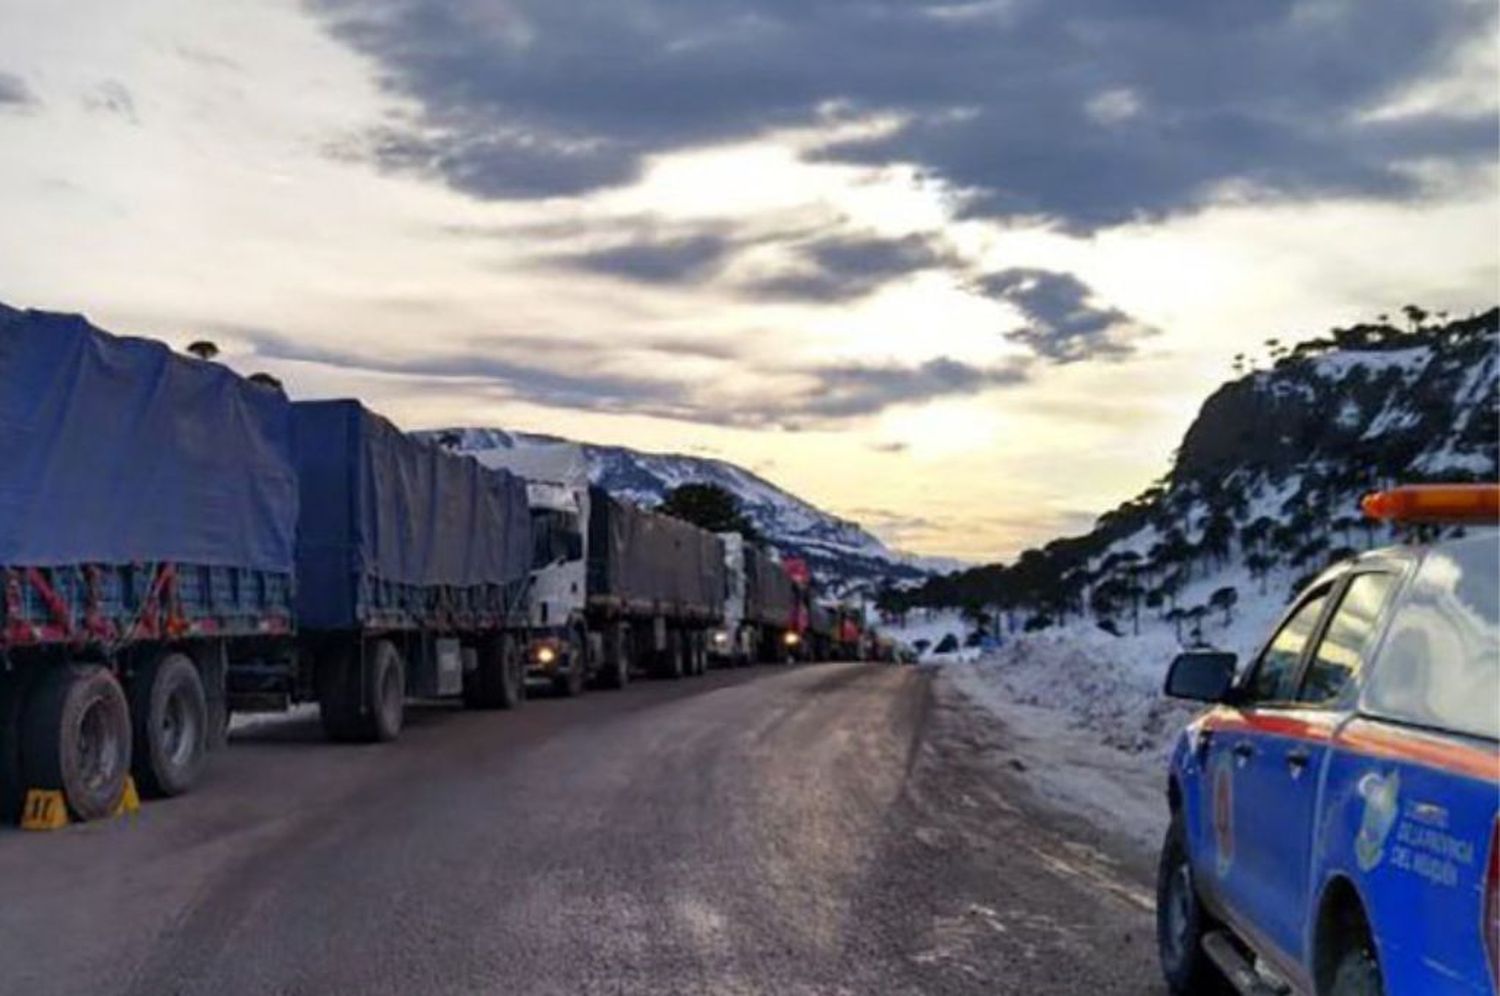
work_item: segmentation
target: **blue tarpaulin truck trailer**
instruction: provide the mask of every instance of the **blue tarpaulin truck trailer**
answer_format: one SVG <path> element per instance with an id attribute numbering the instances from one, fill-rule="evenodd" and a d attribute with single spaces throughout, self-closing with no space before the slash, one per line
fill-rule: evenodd
<path id="1" fill-rule="evenodd" d="M 222 742 L 230 709 L 263 709 L 316 698 L 329 733 L 339 739 L 391 739 L 400 729 L 404 696 L 459 695 L 476 708 L 512 706 L 519 697 L 522 643 L 512 626 L 532 550 L 525 487 L 518 479 L 412 439 L 353 402 L 291 404 L 278 389 L 243 380 L 224 366 L 176 355 L 159 342 L 110 336 L 76 316 L 0 309 L 0 809 L 11 819 L 31 788 L 60 793 L 74 818 L 95 819 L 118 808 L 130 772 L 148 794 L 180 794 L 197 778 L 209 748 Z"/>
<path id="2" fill-rule="evenodd" d="M 505 470 L 493 470 L 407 435 L 353 400 L 296 403 L 291 406 L 293 453 L 300 487 L 301 513 L 296 536 L 296 612 L 298 636 L 293 654 L 278 646 L 230 664 L 231 701 L 236 709 L 282 708 L 293 701 L 316 699 L 328 735 L 339 740 L 390 740 L 400 732 L 404 699 L 461 696 L 473 708 L 510 708 L 521 700 L 523 620 L 516 613 L 530 564 L 532 541 L 525 483 Z"/>
<path id="3" fill-rule="evenodd" d="M 0 308 L 0 742 L 0 809 L 15 811 L 24 787 L 61 791 L 75 816 L 94 819 L 117 807 L 130 769 L 145 791 L 172 795 L 189 787 L 225 726 L 225 671 L 231 647 L 240 640 L 288 640 L 293 629 L 294 549 L 299 494 L 292 456 L 290 407 L 279 391 L 245 381 L 223 366 L 175 355 L 161 343 L 105 334 L 77 316 Z"/>

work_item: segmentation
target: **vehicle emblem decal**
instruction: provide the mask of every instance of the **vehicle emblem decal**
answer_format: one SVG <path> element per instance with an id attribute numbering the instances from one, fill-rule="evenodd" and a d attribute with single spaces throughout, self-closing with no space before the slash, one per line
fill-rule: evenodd
<path id="1" fill-rule="evenodd" d="M 1358 784 L 1358 791 L 1365 803 L 1361 826 L 1355 841 L 1356 860 L 1361 871 L 1368 872 L 1380 865 L 1385 856 L 1385 845 L 1395 824 L 1399 811 L 1400 771 L 1393 771 L 1386 778 L 1372 772 L 1362 777 Z"/>

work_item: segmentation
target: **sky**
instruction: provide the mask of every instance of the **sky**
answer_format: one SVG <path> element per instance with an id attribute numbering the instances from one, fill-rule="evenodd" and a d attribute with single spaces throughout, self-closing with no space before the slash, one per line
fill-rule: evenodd
<path id="1" fill-rule="evenodd" d="M 733 460 L 908 551 L 987 562 L 1072 531 L 1158 479 L 1202 400 L 1230 374 L 1232 357 L 1416 304 L 1460 315 L 1500 298 L 1500 144 L 1496 6 L 1488 0 L 315 0 L 0 0 L 0 302 L 84 314 L 106 329 L 185 343 L 207 337 L 236 370 L 277 375 L 294 398 L 356 395 L 404 427 L 498 426 Z"/>

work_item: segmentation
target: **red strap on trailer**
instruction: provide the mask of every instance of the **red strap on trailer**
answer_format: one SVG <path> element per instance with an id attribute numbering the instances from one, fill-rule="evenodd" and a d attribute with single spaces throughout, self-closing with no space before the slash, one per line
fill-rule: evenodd
<path id="1" fill-rule="evenodd" d="M 37 635 L 24 618 L 21 578 L 14 568 L 5 568 L 5 579 L 6 626 L 4 632 L 4 641 L 8 644 L 28 644 L 35 641 Z"/>
<path id="2" fill-rule="evenodd" d="M 50 628 L 44 626 L 44 632 L 61 639 L 69 639 L 73 632 L 72 620 L 68 607 L 51 584 L 41 569 L 29 566 L 26 570 L 27 580 L 38 592 L 47 608 L 52 624 Z"/>

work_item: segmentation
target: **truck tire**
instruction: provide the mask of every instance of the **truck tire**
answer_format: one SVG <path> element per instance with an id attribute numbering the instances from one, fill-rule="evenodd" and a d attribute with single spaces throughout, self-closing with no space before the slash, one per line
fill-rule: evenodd
<path id="1" fill-rule="evenodd" d="M 570 662 L 567 671 L 558 675 L 553 679 L 555 692 L 562 697 L 571 698 L 579 697 L 584 693 L 586 686 L 586 663 L 582 658 L 582 651 L 578 648 Z"/>
<path id="2" fill-rule="evenodd" d="M 354 742 L 360 739 L 360 710 L 361 696 L 359 667 L 351 645 L 341 644 L 335 647 L 325 648 L 316 661 L 316 678 L 321 722 L 327 737 L 336 742 Z"/>
<path id="3" fill-rule="evenodd" d="M 129 696 L 133 730 L 132 769 L 139 787 L 147 794 L 158 797 L 176 796 L 186 791 L 201 774 L 208 746 L 209 722 L 206 694 L 198 671 L 191 658 L 179 652 L 156 655 L 132 677 Z"/>
<path id="4" fill-rule="evenodd" d="M 1176 996 L 1202 996 L 1233 991 L 1202 948 L 1203 937 L 1216 927 L 1198 897 L 1186 848 L 1181 813 L 1175 813 L 1162 846 L 1158 870 L 1157 893 L 1157 936 L 1160 964 L 1169 989 Z"/>
<path id="5" fill-rule="evenodd" d="M 22 777 L 20 742 L 20 727 L 26 690 L 24 680 L 26 671 L 14 670 L 0 677 L 0 822 L 13 823 L 19 819 L 25 790 Z"/>
<path id="6" fill-rule="evenodd" d="M 513 709 L 518 707 L 522 700 L 521 664 L 514 640 L 509 634 L 498 634 L 487 639 L 480 645 L 478 665 L 473 673 L 464 677 L 463 697 L 466 707 L 480 709 Z"/>
<path id="7" fill-rule="evenodd" d="M 685 669 L 684 653 L 682 633 L 677 630 L 670 630 L 666 635 L 666 649 L 660 652 L 659 658 L 658 671 L 661 676 L 670 680 L 679 680 L 684 677 Z"/>
<path id="8" fill-rule="evenodd" d="M 22 777 L 26 787 L 61 791 L 74 818 L 84 821 L 99 819 L 115 813 L 123 796 L 131 764 L 131 719 L 125 694 L 114 674 L 100 666 L 69 665 L 50 668 L 30 693 L 24 712 L 21 743 Z"/>
<path id="9" fill-rule="evenodd" d="M 606 659 L 600 674 L 600 682 L 603 687 L 613 689 L 622 689 L 628 685 L 630 676 L 630 636 L 628 626 L 621 624 L 615 627 L 606 635 L 605 646 Z"/>
<path id="10" fill-rule="evenodd" d="M 706 633 L 702 630 L 691 633 L 689 639 L 689 644 L 694 675 L 699 677 L 706 676 L 708 672 L 708 658 Z"/>
<path id="11" fill-rule="evenodd" d="M 405 663 L 395 645 L 390 640 L 378 640 L 369 648 L 366 675 L 365 701 L 368 705 L 363 718 L 362 738 L 374 742 L 392 742 L 398 738 L 404 721 L 405 681 Z"/>

